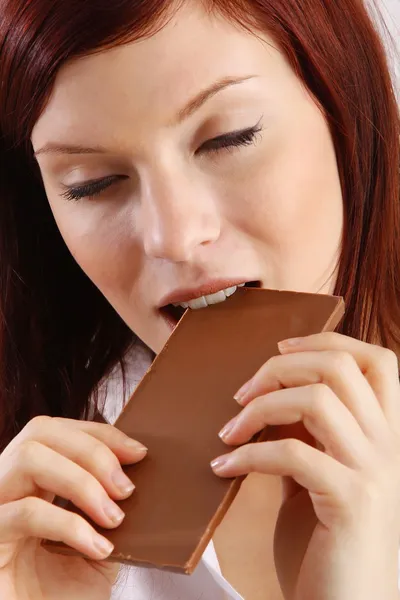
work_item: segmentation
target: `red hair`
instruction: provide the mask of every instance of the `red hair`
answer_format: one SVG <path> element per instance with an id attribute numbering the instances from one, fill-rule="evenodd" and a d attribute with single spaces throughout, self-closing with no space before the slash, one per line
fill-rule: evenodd
<path id="1" fill-rule="evenodd" d="M 30 143 L 31 131 L 44 108 L 60 66 L 78 56 L 133 41 L 159 30 L 171 15 L 171 3 L 164 0 L 26 0 L 2 0 L 0 30 L 0 378 L 0 448 L 37 413 L 86 419 L 89 399 L 101 379 L 122 357 L 135 338 L 75 263 L 65 247 L 51 214 Z M 271 35 L 325 113 L 335 145 L 344 201 L 345 223 L 336 292 L 346 298 L 347 311 L 341 330 L 354 337 L 381 343 L 396 350 L 400 347 L 400 292 L 399 113 L 382 42 L 361 0 L 300 0 L 203 0 L 209 11 L 215 11 L 253 31 L 265 31 Z"/>

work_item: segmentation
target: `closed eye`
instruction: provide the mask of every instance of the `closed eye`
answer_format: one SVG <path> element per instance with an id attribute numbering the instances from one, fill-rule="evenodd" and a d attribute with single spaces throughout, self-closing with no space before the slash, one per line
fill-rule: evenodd
<path id="1" fill-rule="evenodd" d="M 259 122 L 255 126 L 221 135 L 206 142 L 197 150 L 196 154 L 202 154 L 212 152 L 217 152 L 221 150 L 250 145 L 256 141 L 257 135 L 262 131 L 262 127 Z"/>
<path id="2" fill-rule="evenodd" d="M 224 134 L 207 141 L 196 151 L 196 155 L 200 155 L 222 151 L 250 145 L 255 143 L 258 134 L 263 130 L 260 121 L 252 127 Z M 62 192 L 61 196 L 70 201 L 78 201 L 84 198 L 92 198 L 100 195 L 106 190 L 117 182 L 128 178 L 128 176 L 118 175 L 114 175 L 97 180 L 89 181 L 77 186 L 64 186 L 65 190 Z"/>
<path id="3" fill-rule="evenodd" d="M 113 175 L 97 180 L 89 181 L 79 186 L 69 187 L 71 186 L 65 186 L 65 191 L 60 195 L 69 201 L 77 201 L 84 198 L 91 198 L 99 195 L 118 181 L 125 179 L 128 179 L 128 176 L 117 175 Z"/>

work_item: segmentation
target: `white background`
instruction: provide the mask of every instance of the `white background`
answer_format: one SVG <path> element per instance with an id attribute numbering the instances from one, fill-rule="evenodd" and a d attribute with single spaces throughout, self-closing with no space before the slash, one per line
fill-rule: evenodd
<path id="1" fill-rule="evenodd" d="M 400 0 L 379 0 L 378 4 L 380 5 L 388 28 L 395 43 L 397 52 L 393 52 L 393 50 L 389 48 L 389 53 L 391 60 L 392 68 L 397 78 L 397 88 L 399 92 L 399 99 L 400 97 Z"/>
<path id="2" fill-rule="evenodd" d="M 400 0 L 384 0 L 387 8 L 388 10 L 391 14 L 393 18 L 397 23 L 398 34 L 399 34 L 400 22 Z"/>

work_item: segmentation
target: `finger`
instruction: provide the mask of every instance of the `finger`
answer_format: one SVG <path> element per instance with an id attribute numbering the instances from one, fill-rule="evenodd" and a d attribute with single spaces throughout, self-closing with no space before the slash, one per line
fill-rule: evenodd
<path id="1" fill-rule="evenodd" d="M 319 334 L 280 342 L 280 351 L 286 354 L 296 352 L 329 350 L 347 352 L 352 355 L 372 388 L 388 420 L 395 419 L 400 422 L 400 391 L 398 358 L 394 352 L 380 346 L 367 343 L 336 333 L 327 332 Z"/>
<path id="2" fill-rule="evenodd" d="M 246 405 L 256 397 L 284 388 L 289 388 L 322 383 L 328 386 L 352 413 L 366 435 L 372 439 L 380 438 L 387 436 L 388 428 L 386 419 L 371 387 L 359 368 L 351 354 L 337 351 L 317 351 L 315 352 L 304 352 L 274 357 L 265 363 L 252 380 L 252 386 L 245 400 L 240 403 Z"/>
<path id="3" fill-rule="evenodd" d="M 323 384 L 314 385 L 283 389 L 257 398 L 245 407 L 241 413 L 236 417 L 221 431 L 220 436 L 225 443 L 237 445 L 243 444 L 251 440 L 256 433 L 263 430 L 267 425 L 288 425 L 302 421 L 308 432 L 324 447 L 326 452 L 350 468 L 360 467 L 370 460 L 371 452 L 371 445 L 357 422 L 346 406 L 341 402 L 329 387 Z"/>
<path id="4" fill-rule="evenodd" d="M 87 521 L 77 514 L 64 510 L 36 497 L 27 497 L 20 500 L 0 506 L 0 528 L 1 534 L 0 543 L 12 542 L 29 537 L 52 540 L 58 542 L 62 542 L 95 560 L 103 559 L 110 555 L 113 549 L 113 544 L 95 531 Z"/>
<path id="5" fill-rule="evenodd" d="M 21 441 L 29 439 L 38 439 L 43 440 L 45 435 L 51 441 L 59 438 L 68 438 L 76 432 L 80 431 L 88 434 L 99 441 L 104 443 L 117 457 L 122 464 L 132 464 L 147 449 L 143 444 L 131 438 L 113 426 L 108 424 L 45 416 L 40 416 L 32 419 L 18 435 L 13 440 L 8 447 L 11 449 Z"/>
<path id="6" fill-rule="evenodd" d="M 20 444 L 13 456 L 13 469 L 3 470 L 0 474 L 0 503 L 3 504 L 29 496 L 39 495 L 42 490 L 54 494 L 72 502 L 101 526 L 110 528 L 119 525 L 124 518 L 124 514 L 118 506 L 112 501 L 99 481 L 89 473 L 75 463 L 36 441 L 29 440 Z"/>
<path id="7" fill-rule="evenodd" d="M 73 432 L 63 420 L 53 419 L 51 425 L 45 428 L 37 428 L 37 432 L 32 432 L 32 437 L 37 441 L 51 448 L 74 462 L 93 475 L 103 486 L 111 497 L 118 499 L 126 498 L 131 494 L 134 488 L 133 484 L 123 471 L 115 452 L 130 454 L 129 463 L 137 463 L 147 455 L 147 449 L 134 441 L 133 450 L 128 447 L 128 451 L 124 450 L 124 445 L 126 436 L 122 435 L 122 443 L 119 435 L 114 432 L 122 433 L 111 426 L 100 427 L 100 431 L 95 427 L 73 427 Z"/>
<path id="8" fill-rule="evenodd" d="M 136 463 L 147 455 L 147 449 L 110 425 L 92 426 L 96 424 L 57 418 L 39 417 L 31 421 L 24 429 L 24 435 L 19 438 L 18 443 L 22 440 L 34 440 L 52 449 L 75 462 L 98 479 L 110 496 L 116 499 L 127 498 L 132 492 L 135 487 L 122 470 L 120 461 L 127 463 Z M 16 444 L 6 450 L 10 457 L 17 446 Z"/>
<path id="9" fill-rule="evenodd" d="M 140 442 L 131 438 L 119 430 L 114 425 L 107 424 L 84 421 L 77 421 L 69 419 L 57 419 L 57 420 L 64 424 L 73 426 L 77 429 L 90 435 L 108 446 L 119 459 L 122 464 L 129 464 L 137 462 L 138 457 L 143 458 L 143 453 L 147 453 L 147 448 Z"/>
<path id="10" fill-rule="evenodd" d="M 248 444 L 214 460 L 211 465 L 216 474 L 223 477 L 235 477 L 255 472 L 292 478 L 311 493 L 335 495 L 340 498 L 343 492 L 350 483 L 351 470 L 326 454 L 296 439 L 287 438 L 278 441 Z"/>

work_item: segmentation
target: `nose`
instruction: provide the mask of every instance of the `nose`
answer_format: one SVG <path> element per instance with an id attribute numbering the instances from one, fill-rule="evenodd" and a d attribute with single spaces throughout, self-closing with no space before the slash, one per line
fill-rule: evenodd
<path id="1" fill-rule="evenodd" d="M 149 178 L 143 185 L 142 207 L 141 212 L 142 229 L 144 251 L 148 257 L 163 259 L 177 263 L 191 261 L 200 247 L 214 242 L 219 238 L 221 228 L 220 217 L 217 204 L 211 192 L 204 183 L 195 177 L 190 178 L 174 173 L 165 174 L 161 176 Z"/>

